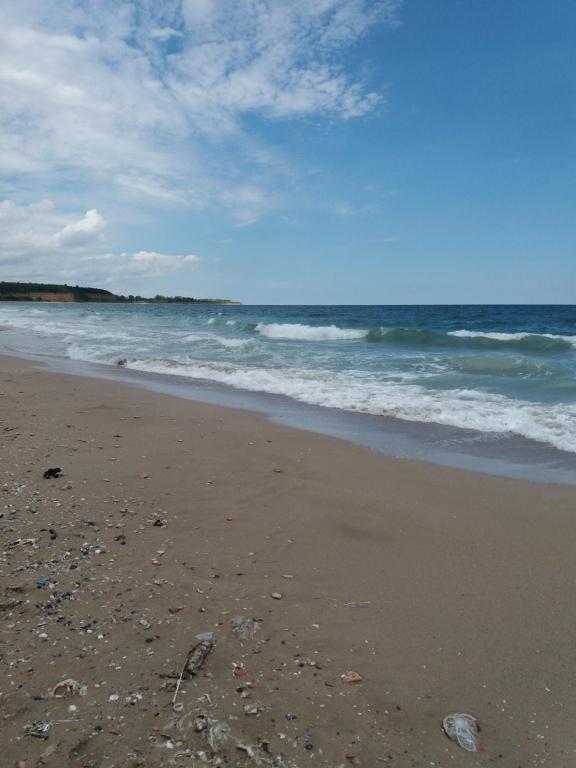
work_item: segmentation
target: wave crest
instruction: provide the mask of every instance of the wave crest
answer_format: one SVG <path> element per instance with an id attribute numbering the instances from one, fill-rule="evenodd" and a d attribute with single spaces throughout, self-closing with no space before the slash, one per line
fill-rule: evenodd
<path id="1" fill-rule="evenodd" d="M 511 333 L 501 333 L 481 332 L 462 330 L 443 332 L 410 328 L 372 328 L 366 334 L 366 341 L 413 346 L 440 347 L 502 349 L 515 349 L 522 352 L 543 353 L 554 351 L 569 351 L 576 348 L 576 336 L 564 336 L 549 334 Z"/>
<path id="2" fill-rule="evenodd" d="M 346 329 L 340 328 L 334 325 L 326 326 L 313 326 L 302 324 L 294 324 L 274 323 L 270 324 L 260 323 L 255 326 L 255 330 L 263 336 L 274 339 L 282 339 L 308 341 L 347 340 L 356 340 L 365 338 L 367 333 L 364 329 Z"/>
<path id="3" fill-rule="evenodd" d="M 488 345 L 492 342 L 505 346 L 512 345 L 529 350 L 540 351 L 550 351 L 556 349 L 571 349 L 576 348 L 576 336 L 566 336 L 550 334 L 537 334 L 525 332 L 512 333 L 473 331 L 464 330 L 451 331 L 447 334 L 454 338 L 473 340 Z"/>

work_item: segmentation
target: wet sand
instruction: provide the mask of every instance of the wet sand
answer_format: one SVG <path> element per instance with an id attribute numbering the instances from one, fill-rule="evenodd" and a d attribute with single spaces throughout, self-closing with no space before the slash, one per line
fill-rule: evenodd
<path id="1" fill-rule="evenodd" d="M 184 765 L 371 766 L 573 766 L 576 761 L 574 668 L 576 495 L 574 487 L 535 484 L 394 459 L 345 442 L 272 424 L 260 416 L 146 392 L 124 384 L 46 372 L 27 361 L 0 358 L 2 593 L 1 681 L 2 765 L 95 768 Z M 482 724 L 483 754 L 467 754 L 441 732 L 442 717 L 452 712 L 472 712 Z M 199 632 L 214 632 L 215 645 L 197 676 L 180 683 L 174 708 L 174 687 Z M 258 620 L 260 629 L 250 640 L 239 639 L 230 621 L 238 615 Z M 85 695 L 50 697 L 55 685 L 70 677 L 86 687 Z M 224 743 L 210 747 L 205 722 L 224 724 Z M 24 734 L 27 725 L 50 723 L 46 739 Z M 61 478 L 44 480 L 47 467 L 62 467 Z M 341 677 L 353 670 L 363 681 L 347 684 Z"/>

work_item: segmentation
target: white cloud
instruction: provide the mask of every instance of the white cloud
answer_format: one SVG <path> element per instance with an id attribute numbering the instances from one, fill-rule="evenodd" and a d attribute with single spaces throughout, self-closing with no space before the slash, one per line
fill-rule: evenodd
<path id="1" fill-rule="evenodd" d="M 87 211 L 81 219 L 65 226 L 62 230 L 55 235 L 55 241 L 57 245 L 68 247 L 86 246 L 89 243 L 102 240 L 107 221 L 94 209 Z"/>
<path id="2" fill-rule="evenodd" d="M 343 65 L 345 51 L 378 21 L 392 23 L 399 0 L 117 0 L 4 0 L 0 8 L 0 175 L 42 178 L 47 186 L 63 177 L 69 181 L 104 185 L 130 195 L 203 208 L 225 202 L 240 223 L 257 218 L 272 206 L 267 175 L 278 172 L 263 165 L 261 146 L 250 137 L 244 118 L 254 115 L 266 120 L 327 116 L 351 119 L 372 111 L 381 98 Z M 244 198 L 246 188 L 257 191 L 248 207 Z"/>
<path id="3" fill-rule="evenodd" d="M 182 37 L 183 33 L 173 29 L 170 27 L 165 27 L 163 28 L 153 28 L 150 32 L 151 38 L 165 42 L 170 39 L 176 37 Z"/>
<path id="4" fill-rule="evenodd" d="M 51 200 L 45 200 L 29 205 L 20 205 L 5 199 L 0 205 L 0 237 L 2 244 L 0 259 L 3 279 L 81 282 L 109 283 L 138 278 L 158 278 L 183 269 L 197 269 L 201 258 L 194 254 L 174 255 L 142 250 L 134 253 L 102 253 L 106 219 L 95 209 L 88 210 L 80 218 L 67 215 L 59 211 Z"/>
<path id="5" fill-rule="evenodd" d="M 401 0 L 4 0 L 0 5 L 0 180 L 11 199 L 0 203 L 0 263 L 3 279 L 42 279 L 104 282 L 158 276 L 199 266 L 196 254 L 173 255 L 150 250 L 148 243 L 136 243 L 129 253 L 107 241 L 107 220 L 96 207 L 124 218 L 147 201 L 156 207 L 179 206 L 185 210 L 224 212 L 239 228 L 248 226 L 281 207 L 297 176 L 289 162 L 262 138 L 271 122 L 304 118 L 353 120 L 374 110 L 382 98 L 347 64 L 347 53 L 377 22 L 393 24 Z M 48 200 L 33 202 L 44 196 L 68 202 L 63 206 Z"/>
<path id="6" fill-rule="evenodd" d="M 70 217 L 58 211 L 52 201 L 48 200 L 21 206 L 9 200 L 5 200 L 0 203 L 0 238 L 1 242 L 0 259 L 6 261 L 55 251 L 64 252 L 68 249 L 84 249 L 92 247 L 102 241 L 107 221 L 94 209 L 88 210 L 81 218 L 70 221 Z"/>
<path id="7" fill-rule="evenodd" d="M 133 253 L 126 253 L 116 254 L 108 253 L 83 257 L 73 273 L 75 279 L 80 273 L 88 280 L 95 281 L 99 284 L 129 282 L 138 279 L 160 278 L 181 270 L 194 270 L 199 267 L 201 260 L 199 256 L 191 254 L 183 255 L 162 254 L 158 252 L 140 251 Z"/>
<path id="8" fill-rule="evenodd" d="M 184 267 L 193 268 L 197 268 L 200 262 L 200 257 L 192 254 L 182 255 L 167 255 L 156 252 L 140 251 L 130 255 L 124 254 L 122 256 L 128 256 L 127 267 L 135 271 L 141 271 L 146 276 L 156 276 L 165 274 Z"/>

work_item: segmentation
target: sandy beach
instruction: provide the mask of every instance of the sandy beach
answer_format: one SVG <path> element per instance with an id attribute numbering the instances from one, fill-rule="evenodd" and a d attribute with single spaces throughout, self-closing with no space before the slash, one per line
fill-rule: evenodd
<path id="1" fill-rule="evenodd" d="M 256 415 L 151 393 L 124 384 L 46 372 L 33 363 L 7 357 L 0 359 L 2 590 L 1 686 L 2 766 L 104 768 L 181 765 L 370 766 L 573 766 L 576 762 L 574 667 L 576 487 L 535 484 L 394 459 L 342 441 L 274 425 Z M 481 722 L 484 753 L 467 754 L 441 731 L 442 718 L 452 712 L 470 712 Z M 198 633 L 213 632 L 213 645 L 197 675 L 178 682 Z M 43 471 L 60 466 L 62 476 L 44 480 Z M 245 639 L 234 631 L 238 616 L 256 621 L 242 623 Z M 347 683 L 351 671 L 362 679 Z"/>

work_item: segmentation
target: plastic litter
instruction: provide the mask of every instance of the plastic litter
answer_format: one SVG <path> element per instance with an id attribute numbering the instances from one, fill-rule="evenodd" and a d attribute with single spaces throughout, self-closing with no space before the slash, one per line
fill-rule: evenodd
<path id="1" fill-rule="evenodd" d="M 230 728 L 225 722 L 219 721 L 209 721 L 210 723 L 207 732 L 207 740 L 212 750 L 215 751 L 223 745 L 228 739 L 231 733 Z"/>
<path id="2" fill-rule="evenodd" d="M 82 555 L 86 557 L 91 556 L 95 554 L 101 554 L 106 552 L 106 547 L 102 544 L 98 542 L 84 542 L 82 546 L 80 551 Z"/>
<path id="3" fill-rule="evenodd" d="M 231 619 L 232 630 L 234 634 L 242 640 L 248 640 L 253 639 L 255 635 L 261 628 L 262 622 L 256 619 L 242 616 L 237 616 Z"/>
<path id="4" fill-rule="evenodd" d="M 73 719 L 71 720 L 57 720 L 36 722 L 25 726 L 24 735 L 42 739 L 44 740 L 48 739 L 49 732 L 53 725 L 78 722 Z"/>
<path id="5" fill-rule="evenodd" d="M 175 754 L 175 758 L 179 758 L 181 756 L 191 757 L 194 760 L 199 761 L 203 763 L 208 763 L 212 761 L 207 750 L 193 750 L 188 748 L 184 750 Z"/>
<path id="6" fill-rule="evenodd" d="M 207 729 L 210 722 L 206 715 L 200 715 L 194 719 L 194 731 L 199 733 Z"/>
<path id="7" fill-rule="evenodd" d="M 87 694 L 87 686 L 72 678 L 68 678 L 58 683 L 51 691 L 49 695 L 52 698 L 63 698 L 76 695 L 83 696 Z"/>
<path id="8" fill-rule="evenodd" d="M 207 632 L 196 635 L 196 639 L 199 641 L 192 649 L 189 653 L 179 676 L 171 675 L 168 677 L 178 677 L 172 702 L 173 706 L 177 703 L 177 699 L 182 680 L 187 680 L 196 675 L 203 667 L 206 659 L 213 649 L 215 644 L 213 632 Z"/>
<path id="9" fill-rule="evenodd" d="M 469 714 L 461 713 L 455 713 L 445 717 L 443 721 L 443 729 L 447 736 L 458 744 L 463 749 L 469 752 L 480 752 L 484 751 L 483 746 L 479 739 L 478 735 L 481 729 L 479 724 L 475 717 Z"/>
<path id="10" fill-rule="evenodd" d="M 351 607 L 356 608 L 354 607 L 366 608 L 370 607 L 372 605 L 372 601 L 351 601 L 343 603 L 344 607 Z"/>
<path id="11" fill-rule="evenodd" d="M 39 722 L 26 725 L 24 733 L 27 736 L 38 738 L 45 740 L 48 739 L 49 731 L 52 726 L 52 722 Z"/>
<path id="12" fill-rule="evenodd" d="M 261 703 L 254 703 L 248 704 L 244 706 L 244 713 L 249 716 L 254 716 L 259 717 L 264 708 Z"/>
<path id="13" fill-rule="evenodd" d="M 270 744 L 264 740 L 259 740 L 258 744 L 253 745 L 235 736 L 229 724 L 225 722 L 212 719 L 207 714 L 194 715 L 192 711 L 178 720 L 176 727 L 179 732 L 186 729 L 185 721 L 193 718 L 192 726 L 195 732 L 202 735 L 210 749 L 192 749 L 188 748 L 176 754 L 175 757 L 186 756 L 191 757 L 202 763 L 208 764 L 213 768 L 227 768 L 237 764 L 235 759 L 230 760 L 231 755 L 226 753 L 225 749 L 232 747 L 243 753 L 256 766 L 268 766 L 272 768 L 288 768 L 288 766 L 280 756 L 273 756 L 270 752 Z M 292 763 L 290 768 L 295 768 Z"/>
<path id="14" fill-rule="evenodd" d="M 254 758 L 256 754 L 256 750 L 250 745 L 239 742 L 236 746 L 237 750 L 244 752 L 250 759 Z"/>
<path id="15" fill-rule="evenodd" d="M 59 467 L 55 467 L 53 468 L 49 468 L 43 473 L 43 477 L 46 479 L 59 478 L 62 473 L 62 469 Z"/>
<path id="16" fill-rule="evenodd" d="M 269 754 L 266 743 L 264 743 L 260 746 L 255 746 L 236 740 L 236 749 L 242 752 L 257 766 L 269 766 L 272 768 L 287 768 L 287 765 L 280 756 L 274 757 Z"/>
<path id="17" fill-rule="evenodd" d="M 212 651 L 215 645 L 213 633 L 208 632 L 195 636 L 199 641 L 191 650 L 187 658 L 184 668 L 182 678 L 187 679 L 197 674 L 203 667 L 207 657 Z"/>

